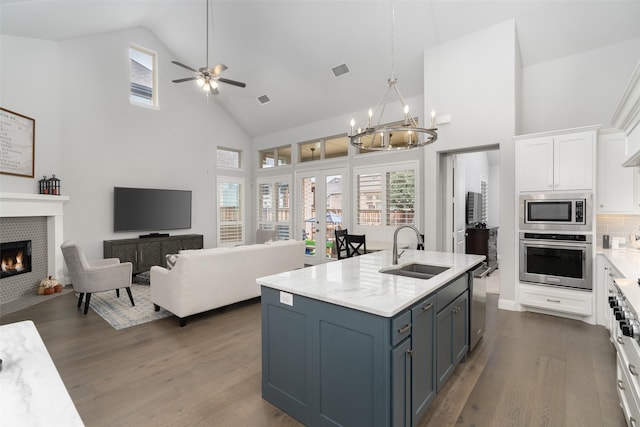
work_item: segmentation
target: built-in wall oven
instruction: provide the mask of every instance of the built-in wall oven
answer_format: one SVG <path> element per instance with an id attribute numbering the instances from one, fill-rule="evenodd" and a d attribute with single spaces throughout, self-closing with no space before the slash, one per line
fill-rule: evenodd
<path id="1" fill-rule="evenodd" d="M 519 199 L 520 230 L 547 230 L 570 231 L 592 231 L 592 193 L 539 193 L 537 194 L 521 194 Z"/>
<path id="2" fill-rule="evenodd" d="M 592 234 L 564 234 L 552 232 L 548 233 L 538 232 L 520 232 L 520 262 L 519 275 L 520 281 L 535 284 L 546 285 L 585 290 L 592 290 Z"/>

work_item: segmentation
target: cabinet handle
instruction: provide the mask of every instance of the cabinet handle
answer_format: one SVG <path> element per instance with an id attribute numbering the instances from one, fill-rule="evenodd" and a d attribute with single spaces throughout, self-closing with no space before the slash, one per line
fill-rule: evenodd
<path id="1" fill-rule="evenodd" d="M 638 372 L 635 366 L 630 363 L 628 365 L 629 371 L 632 375 L 637 376 L 638 376 Z"/>
<path id="2" fill-rule="evenodd" d="M 548 303 L 549 302 L 558 303 L 562 302 L 559 300 L 555 300 L 547 298 Z"/>
<path id="3" fill-rule="evenodd" d="M 618 380 L 617 383 L 618 383 L 618 387 L 620 390 L 624 390 L 625 389 L 624 386 L 624 382 L 623 384 L 622 380 Z"/>
<path id="4" fill-rule="evenodd" d="M 425 311 L 430 310 L 428 309 L 432 308 L 432 303 L 430 303 L 422 307 L 422 310 Z"/>
<path id="5" fill-rule="evenodd" d="M 138 260 L 138 252 L 136 249 L 135 254 L 135 261 L 137 264 Z"/>
<path id="6" fill-rule="evenodd" d="M 406 353 L 411 357 L 413 357 L 414 351 L 412 348 L 411 350 L 407 350 Z"/>
<path id="7" fill-rule="evenodd" d="M 397 332 L 400 334 L 402 334 L 406 332 L 411 328 L 411 324 L 406 324 L 406 325 L 399 329 L 398 330 Z"/>

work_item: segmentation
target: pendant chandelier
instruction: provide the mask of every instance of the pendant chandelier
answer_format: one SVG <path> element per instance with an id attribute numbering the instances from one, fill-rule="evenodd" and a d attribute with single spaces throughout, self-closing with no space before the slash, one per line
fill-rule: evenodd
<path id="1" fill-rule="evenodd" d="M 409 107 L 399 91 L 394 71 L 394 42 L 395 10 L 393 1 L 391 1 L 391 74 L 387 81 L 388 85 L 382 97 L 374 109 L 369 109 L 367 127 L 358 129 L 354 132 L 355 122 L 353 118 L 350 124 L 351 128 L 348 136 L 351 144 L 361 150 L 374 151 L 401 150 L 415 148 L 430 144 L 436 141 L 438 137 L 435 126 L 435 111 L 431 112 L 430 128 L 423 128 L 419 127 L 414 117 L 409 114 Z M 394 93 L 403 107 L 403 118 L 395 123 L 387 124 L 381 124 L 382 118 L 390 93 Z"/>

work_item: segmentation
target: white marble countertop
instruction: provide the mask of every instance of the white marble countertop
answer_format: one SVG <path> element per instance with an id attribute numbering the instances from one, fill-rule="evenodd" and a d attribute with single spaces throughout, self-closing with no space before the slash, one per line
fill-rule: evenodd
<path id="1" fill-rule="evenodd" d="M 596 247 L 596 253 L 605 255 L 610 262 L 615 266 L 624 277 L 624 278 L 636 280 L 640 277 L 640 250 L 630 248 L 610 249 L 603 249 L 600 247 Z"/>
<path id="2" fill-rule="evenodd" d="M 407 249 L 399 260 L 398 267 L 412 263 L 418 263 L 450 267 L 450 269 L 428 280 L 393 275 L 378 272 L 384 268 L 392 267 L 392 251 L 387 250 L 311 267 L 291 271 L 257 279 L 258 284 L 278 290 L 327 302 L 386 317 L 391 317 L 433 292 L 463 272 L 480 263 L 486 258 L 481 255 L 470 255 Z"/>
<path id="3" fill-rule="evenodd" d="M 3 362 L 0 374 L 0 426 L 45 426 L 49 425 L 80 426 L 84 425 L 53 362 L 35 326 L 32 321 L 25 321 L 0 326 L 0 358 Z"/>

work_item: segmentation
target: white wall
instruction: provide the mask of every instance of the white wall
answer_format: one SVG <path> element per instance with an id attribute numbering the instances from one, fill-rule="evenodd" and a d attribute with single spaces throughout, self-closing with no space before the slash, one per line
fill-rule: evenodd
<path id="1" fill-rule="evenodd" d="M 523 134 L 601 124 L 608 125 L 628 81 L 640 57 L 640 38 L 638 38 L 582 53 L 527 67 L 523 71 Z"/>
<path id="2" fill-rule="evenodd" d="M 504 300 L 510 305 L 515 299 L 515 274 L 516 257 L 511 245 L 515 240 L 514 212 L 515 208 L 514 167 L 515 152 L 512 137 L 516 131 L 516 113 L 518 106 L 517 80 L 520 61 L 514 21 L 508 21 L 454 41 L 437 46 L 425 52 L 425 111 L 434 109 L 441 114 L 451 114 L 452 123 L 439 126 L 439 140 L 425 150 L 425 206 L 427 235 L 438 236 L 436 245 L 429 245 L 433 249 L 444 248 L 444 231 L 443 199 L 441 188 L 444 175 L 440 168 L 440 153 L 472 149 L 499 144 L 501 173 L 500 192 L 500 238 L 498 251 L 501 255 L 501 307 Z"/>
<path id="3" fill-rule="evenodd" d="M 36 169 L 45 172 L 55 172 L 62 181 L 62 193 L 70 197 L 70 202 L 66 204 L 64 221 L 65 239 L 74 240 L 83 246 L 89 258 L 102 258 L 102 240 L 135 237 L 141 233 L 113 233 L 113 186 L 187 189 L 193 192 L 192 228 L 188 230 L 170 230 L 171 234 L 197 233 L 205 236 L 205 247 L 216 247 L 216 175 L 246 175 L 245 200 L 248 205 L 247 212 L 253 212 L 250 160 L 243 171 L 216 171 L 216 145 L 241 149 L 250 154 L 251 141 L 247 135 L 216 101 L 189 83 L 173 84 L 170 80 L 184 76 L 182 70 L 169 62 L 175 58 L 149 30 L 138 28 L 56 43 L 11 38 L 11 48 L 2 51 L 2 64 L 11 72 L 2 74 L 2 87 L 16 86 L 10 99 L 3 96 L 3 105 L 12 106 L 35 118 L 37 124 L 54 120 L 56 124 L 45 132 L 36 132 L 36 148 L 52 155 L 36 158 Z M 129 61 L 128 50 L 131 42 L 158 53 L 159 109 L 137 107 L 129 103 Z M 33 180 L 24 180 L 16 191 L 31 193 L 38 192 Z M 47 80 L 49 71 L 54 78 L 39 85 L 38 75 Z M 29 98 L 22 107 L 19 102 L 25 95 Z M 45 86 L 42 91 L 35 91 L 34 86 Z M 56 87 L 56 92 L 48 88 L 48 84 Z"/>
<path id="4" fill-rule="evenodd" d="M 59 100 L 59 51 L 57 42 L 0 35 L 0 105 L 4 108 L 35 119 L 35 147 L 34 178 L 0 175 L 0 191 L 18 193 L 38 193 L 38 181 L 44 174 L 48 177 L 55 173 L 59 177 L 63 176 L 61 161 L 61 148 Z"/>

